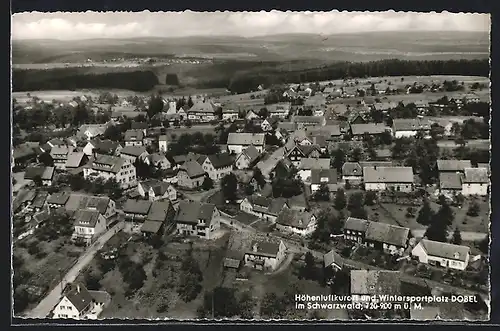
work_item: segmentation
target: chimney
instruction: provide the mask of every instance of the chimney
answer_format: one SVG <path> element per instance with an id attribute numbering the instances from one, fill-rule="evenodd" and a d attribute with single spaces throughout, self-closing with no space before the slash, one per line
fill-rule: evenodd
<path id="1" fill-rule="evenodd" d="M 253 252 L 257 252 L 258 250 L 258 243 L 256 243 L 254 244 L 252 250 L 253 248 Z"/>

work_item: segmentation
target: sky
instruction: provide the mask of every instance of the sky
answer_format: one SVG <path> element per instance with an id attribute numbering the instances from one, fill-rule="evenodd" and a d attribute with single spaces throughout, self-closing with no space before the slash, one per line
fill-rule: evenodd
<path id="1" fill-rule="evenodd" d="M 490 14 L 446 13 L 382 12 L 282 12 L 278 11 L 264 12 L 215 12 L 205 13 L 188 11 L 182 12 L 94 12 L 72 13 L 43 13 L 37 12 L 17 13 L 12 16 L 12 39 L 52 39 L 71 40 L 101 38 L 168 37 L 175 37 L 220 35 L 249 37 L 274 34 L 297 33 L 331 34 L 388 31 L 490 31 Z"/>

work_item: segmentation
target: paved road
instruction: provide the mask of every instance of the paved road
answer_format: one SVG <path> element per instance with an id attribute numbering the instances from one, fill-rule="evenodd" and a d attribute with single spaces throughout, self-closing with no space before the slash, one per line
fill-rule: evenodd
<path id="1" fill-rule="evenodd" d="M 51 311 L 59 301 L 61 296 L 61 288 L 67 284 L 73 282 L 84 268 L 91 262 L 98 250 L 102 248 L 104 245 L 112 236 L 123 228 L 124 224 L 123 222 L 119 222 L 102 235 L 95 243 L 88 247 L 85 253 L 80 257 L 76 263 L 63 278 L 62 287 L 60 282 L 36 307 L 25 316 L 29 318 L 45 318 Z"/>
<path id="2" fill-rule="evenodd" d="M 461 234 L 462 240 L 467 241 L 480 241 L 484 239 L 487 235 L 487 234 L 479 232 L 473 232 L 461 231 Z M 412 230 L 411 231 L 412 235 L 417 238 L 422 238 L 425 233 L 426 229 L 414 229 Z M 449 231 L 448 233 L 448 237 L 451 238 L 453 234 L 454 231 Z"/>

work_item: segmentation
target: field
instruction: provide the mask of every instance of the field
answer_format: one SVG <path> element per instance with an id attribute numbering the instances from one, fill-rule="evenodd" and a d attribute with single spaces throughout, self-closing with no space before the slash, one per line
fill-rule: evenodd
<path id="1" fill-rule="evenodd" d="M 61 275 L 64 275 L 76 261 L 83 251 L 83 248 L 74 246 L 69 240 L 62 238 L 48 242 L 39 241 L 32 236 L 15 243 L 13 249 L 14 255 L 20 257 L 23 262 L 21 267 L 30 272 L 30 277 L 22 283 L 28 285 L 28 291 L 31 291 L 37 297 L 37 303 L 47 291 L 55 287 L 61 280 Z M 36 246 L 38 249 L 30 248 Z"/>

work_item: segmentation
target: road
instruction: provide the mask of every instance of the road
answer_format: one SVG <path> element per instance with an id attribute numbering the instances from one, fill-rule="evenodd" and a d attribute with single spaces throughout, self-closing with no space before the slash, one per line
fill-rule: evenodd
<path id="1" fill-rule="evenodd" d="M 125 223 L 122 220 L 98 238 L 98 240 L 88 247 L 85 253 L 81 256 L 79 258 L 75 265 L 70 269 L 63 279 L 62 284 L 60 283 L 32 310 L 25 316 L 29 318 L 45 318 L 52 310 L 59 301 L 61 296 L 61 289 L 67 284 L 73 282 L 84 268 L 91 262 L 95 255 L 113 235 L 122 229 Z"/>
<path id="2" fill-rule="evenodd" d="M 479 232 L 474 232 L 460 231 L 462 240 L 467 241 L 480 241 L 484 239 L 487 235 L 487 234 Z M 424 229 L 415 229 L 411 230 L 412 235 L 417 238 L 422 238 L 424 235 L 426 230 Z M 448 233 L 448 237 L 450 238 L 454 235 L 453 234 L 454 231 L 449 231 Z"/>
<path id="3" fill-rule="evenodd" d="M 472 148 L 485 149 L 485 148 L 490 146 L 490 141 L 486 139 L 476 139 L 474 140 L 469 140 L 465 141 L 467 142 L 466 146 Z M 437 142 L 438 147 L 443 148 L 455 148 L 459 146 L 452 140 L 441 140 Z"/>
<path id="4" fill-rule="evenodd" d="M 400 272 L 401 280 L 408 283 L 423 285 L 429 288 L 440 288 L 448 292 L 459 293 L 465 295 L 471 295 L 478 294 L 482 296 L 484 300 L 488 300 L 487 295 L 483 293 L 449 285 L 439 282 L 417 277 Z M 323 260 L 324 253 L 307 248 L 296 243 L 271 234 L 268 235 L 283 240 L 287 248 L 287 251 L 293 254 L 297 254 L 309 252 L 313 255 L 315 259 Z M 378 270 L 385 270 L 385 269 L 377 267 L 354 260 L 343 258 L 343 264 L 355 269 Z M 240 230 L 253 233 L 257 233 L 256 229 L 251 230 L 237 221 L 228 217 L 224 216 L 221 218 L 221 222 Z M 473 234 L 485 236 L 485 234 L 471 233 Z"/>

